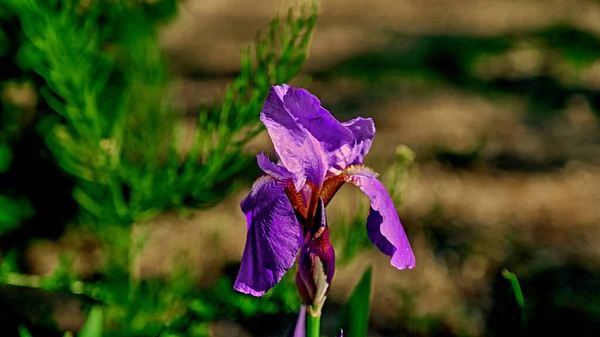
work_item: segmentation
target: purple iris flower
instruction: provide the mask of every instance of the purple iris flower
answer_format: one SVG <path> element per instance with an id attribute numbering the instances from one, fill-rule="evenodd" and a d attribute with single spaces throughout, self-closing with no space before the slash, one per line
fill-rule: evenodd
<path id="1" fill-rule="evenodd" d="M 266 173 L 253 184 L 250 194 L 241 202 L 241 208 L 246 216 L 248 227 L 246 243 L 239 272 L 234 287 L 238 291 L 256 296 L 263 295 L 281 280 L 283 276 L 293 265 L 298 255 L 299 271 L 296 279 L 304 304 L 312 304 L 308 298 L 314 299 L 317 294 L 328 290 L 320 287 L 316 279 L 325 278 L 328 287 L 333 276 L 335 260 L 325 214 L 325 207 L 345 181 L 355 185 L 369 197 L 371 205 L 366 227 L 369 238 L 380 251 L 391 257 L 391 264 L 398 269 L 414 268 L 415 258 L 391 198 L 374 171 L 362 165 L 363 159 L 370 149 L 375 133 L 373 120 L 359 117 L 344 123 L 338 121 L 320 105 L 320 101 L 306 90 L 293 88 L 285 85 L 272 87 L 261 113 L 261 118 L 273 142 L 278 162 L 274 164 L 263 152 L 257 156 L 258 165 Z"/>

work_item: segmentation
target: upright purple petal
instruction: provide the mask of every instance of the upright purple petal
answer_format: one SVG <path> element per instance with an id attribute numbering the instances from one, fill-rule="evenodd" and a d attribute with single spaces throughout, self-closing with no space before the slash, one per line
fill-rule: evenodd
<path id="1" fill-rule="evenodd" d="M 255 296 L 261 296 L 279 282 L 287 270 L 292 267 L 300 245 L 301 229 L 291 204 L 284 190 L 284 186 L 269 176 L 265 176 L 256 181 L 250 193 L 241 203 L 241 207 L 249 222 L 246 243 L 239 272 L 233 289 Z"/>
<path id="2" fill-rule="evenodd" d="M 354 142 L 352 145 L 353 150 L 351 158 L 347 165 L 363 164 L 363 158 L 364 158 L 370 149 L 373 140 L 375 136 L 375 128 L 373 120 L 370 118 L 365 118 L 359 117 L 343 123 L 342 124 L 352 131 Z"/>
<path id="3" fill-rule="evenodd" d="M 375 128 L 372 119 L 357 118 L 342 124 L 332 116 L 329 111 L 321 107 L 319 99 L 304 89 L 289 88 L 283 98 L 284 105 L 290 112 L 319 142 L 327 158 L 329 172 L 336 174 L 350 165 L 360 163 L 370 148 L 375 132 Z"/>
<path id="4" fill-rule="evenodd" d="M 270 94 L 266 101 L 261 114 L 261 119 L 267 128 L 274 144 L 277 156 L 281 162 L 292 174 L 296 189 L 300 191 L 307 180 L 319 189 L 326 173 L 338 174 L 345 168 L 354 164 L 360 164 L 369 150 L 375 134 L 375 129 L 372 119 L 357 118 L 347 122 L 341 123 L 322 107 L 319 99 L 304 89 L 284 85 L 272 87 Z"/>
<path id="5" fill-rule="evenodd" d="M 275 150 L 282 164 L 292 175 L 296 190 L 301 191 L 307 180 L 320 189 L 327 171 L 327 157 L 317 139 L 303 126 L 297 120 L 286 108 L 281 95 L 285 92 L 291 90 L 291 88 L 285 87 L 272 87 L 271 91 L 263 107 L 261 114 L 261 120 L 265 125 L 274 145 Z"/>
<path id="6" fill-rule="evenodd" d="M 354 166 L 345 171 L 343 176 L 344 180 L 357 186 L 368 196 L 371 201 L 371 206 L 370 213 L 367 219 L 367 230 L 369 237 L 376 247 L 380 249 L 383 253 L 392 257 L 391 264 L 398 269 L 414 268 L 415 264 L 415 257 L 403 228 L 392 200 L 382 183 L 378 180 L 376 175 L 373 171 L 361 166 Z"/>
<path id="7" fill-rule="evenodd" d="M 351 165 L 362 164 L 363 159 L 370 149 L 375 133 L 375 127 L 372 118 L 366 118 L 359 117 L 341 124 L 352 133 L 352 141 L 342 144 L 340 148 L 334 151 L 332 156 L 330 154 L 329 172 L 337 175 L 342 171 Z"/>
<path id="8" fill-rule="evenodd" d="M 283 99 L 285 106 L 288 110 L 298 121 L 302 125 L 306 128 L 311 135 L 317 139 L 322 146 L 324 151 L 329 154 L 329 153 L 338 149 L 344 144 L 352 142 L 353 138 L 352 132 L 346 127 L 332 116 L 326 109 L 322 108 L 319 99 L 304 89 L 289 88 Z"/>
<path id="9" fill-rule="evenodd" d="M 272 93 L 276 94 L 278 98 L 282 101 L 283 101 L 283 98 L 287 92 L 290 88 L 290 86 L 286 84 L 283 84 L 279 86 L 272 86 L 271 91 Z"/>

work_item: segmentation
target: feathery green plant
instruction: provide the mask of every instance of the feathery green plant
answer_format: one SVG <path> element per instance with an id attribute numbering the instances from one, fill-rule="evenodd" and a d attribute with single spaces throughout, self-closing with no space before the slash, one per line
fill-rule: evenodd
<path id="1" fill-rule="evenodd" d="M 144 241 L 133 234 L 133 224 L 141 222 L 166 209 L 182 206 L 204 206 L 221 200 L 238 187 L 234 180 L 252 161 L 243 154 L 243 147 L 262 130 L 257 116 L 271 85 L 290 81 L 298 74 L 305 59 L 312 31 L 316 22 L 316 7 L 303 9 L 299 15 L 290 9 L 286 18 L 273 20 L 265 34 L 258 35 L 254 46 L 242 50 L 240 74 L 226 90 L 222 103 L 200 109 L 192 146 L 188 153 L 182 153 L 182 146 L 173 136 L 178 117 L 173 108 L 169 73 L 157 42 L 157 28 L 171 16 L 176 0 L 152 2 L 50 0 L 11 1 L 11 7 L 18 16 L 27 40 L 18 53 L 21 66 L 34 70 L 46 82 L 40 93 L 55 113 L 44 118 L 38 126 L 55 159 L 77 182 L 73 194 L 82 211 L 81 222 L 89 224 L 103 246 L 106 265 L 94 282 L 81 282 L 72 274 L 67 260 L 50 276 L 30 277 L 13 270 L 0 273 L 4 283 L 83 293 L 106 304 L 105 316 L 115 333 L 123 335 L 189 333 L 202 336 L 206 331 L 203 321 L 220 317 L 193 314 L 194 320 L 186 321 L 187 311 L 193 312 L 192 299 L 203 300 L 194 294 L 193 283 L 185 272 L 168 280 L 140 280 L 133 268 Z M 260 310 L 269 310 L 267 304 Z"/>
<path id="2" fill-rule="evenodd" d="M 91 2 L 86 6 L 79 2 L 67 0 L 47 2 L 28 0 L 19 4 L 17 11 L 24 31 L 30 42 L 22 47 L 23 62 L 43 77 L 47 85 L 41 92 L 46 101 L 57 114 L 44 120 L 40 126 L 49 147 L 62 168 L 77 178 L 78 184 L 72 194 L 82 208 L 101 222 L 124 223 L 140 220 L 152 208 L 145 205 L 160 203 L 160 198 L 148 194 L 156 178 L 156 169 L 160 163 L 160 155 L 172 126 L 167 93 L 167 73 L 156 40 L 155 24 L 146 13 L 144 6 L 134 6 L 124 2 Z"/>
<path id="3" fill-rule="evenodd" d="M 0 191 L 0 236 L 17 227 L 21 222 L 34 214 L 34 210 L 31 204 L 24 197 L 17 197 L 5 194 Z M 0 176 L 9 169 L 12 158 L 12 151 L 9 145 L 0 138 Z"/>
<path id="4" fill-rule="evenodd" d="M 120 2 L 94 2 L 83 8 L 73 1 L 62 0 L 53 6 L 34 0 L 26 0 L 19 11 L 24 31 L 31 42 L 28 53 L 31 67 L 47 81 L 42 93 L 47 103 L 59 114 L 44 122 L 42 128 L 50 148 L 63 168 L 77 178 L 78 184 L 72 194 L 84 210 L 100 223 L 117 223 L 128 224 L 145 220 L 165 209 L 182 205 L 191 206 L 211 204 L 227 196 L 236 186 L 231 180 L 246 168 L 249 162 L 242 152 L 243 146 L 261 130 L 257 117 L 270 85 L 289 81 L 297 75 L 306 56 L 306 51 L 316 19 L 315 13 L 296 18 L 290 10 L 287 20 L 273 20 L 267 34 L 258 37 L 254 50 L 247 48 L 242 53 L 240 74 L 227 89 L 222 103 L 200 111 L 192 149 L 181 158 L 181 146 L 173 136 L 175 117 L 169 92 L 169 77 L 156 40 L 156 28 L 143 7 L 129 6 Z"/>

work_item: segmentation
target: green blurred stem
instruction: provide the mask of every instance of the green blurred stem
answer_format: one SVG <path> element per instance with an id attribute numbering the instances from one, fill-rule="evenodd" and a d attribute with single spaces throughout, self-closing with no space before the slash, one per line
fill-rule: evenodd
<path id="1" fill-rule="evenodd" d="M 321 315 L 315 316 L 310 315 L 307 310 L 306 317 L 306 323 L 307 327 L 306 332 L 306 337 L 320 337 L 320 323 Z"/>
<path id="2" fill-rule="evenodd" d="M 503 277 L 510 281 L 516 301 L 519 306 L 521 311 L 521 315 L 522 323 L 525 328 L 527 327 L 527 319 L 525 307 L 525 301 L 521 287 L 517 276 L 513 273 L 504 268 L 502 272 Z"/>
<path id="3" fill-rule="evenodd" d="M 52 282 L 56 282 L 51 276 L 37 275 L 33 275 L 23 274 L 11 272 L 4 272 L 0 277 L 0 284 L 31 288 L 44 289 L 44 283 Z M 80 281 L 71 281 L 68 285 L 70 291 L 75 294 L 80 294 L 84 293 L 84 284 Z"/>

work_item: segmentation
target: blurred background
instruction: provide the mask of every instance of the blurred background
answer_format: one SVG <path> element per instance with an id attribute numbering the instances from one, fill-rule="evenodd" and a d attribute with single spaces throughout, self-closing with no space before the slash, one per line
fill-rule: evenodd
<path id="1" fill-rule="evenodd" d="M 238 205 L 259 173 L 252 156 L 262 150 L 272 154 L 272 143 L 257 121 L 269 84 L 284 82 L 309 89 L 340 122 L 359 116 L 373 118 L 378 132 L 365 164 L 377 170 L 397 202 L 399 214 L 417 257 L 416 268 L 400 272 L 389 265 L 389 259 L 370 246 L 363 229 L 369 201 L 353 186 L 344 186 L 327 209 L 339 263 L 324 311 L 323 334 L 334 335 L 337 317 L 367 266 L 373 266 L 369 336 L 545 336 L 552 332 L 583 336 L 600 334 L 600 165 L 600 2 L 579 0 L 321 0 L 315 17 L 310 5 L 288 17 L 288 8 L 299 8 L 293 0 L 240 1 L 165 0 L 98 2 L 90 1 L 8 1 L 0 6 L 0 71 L 2 111 L 0 166 L 0 248 L 2 253 L 0 303 L 7 335 L 18 335 L 18 327 L 27 326 L 34 336 L 61 335 L 65 330 L 79 330 L 88 314 L 86 305 L 100 301 L 110 308 L 104 313 L 110 336 L 283 336 L 293 327 L 299 305 L 291 271 L 271 293 L 260 300 L 232 291 L 245 241 L 245 219 Z M 507 275 L 516 275 L 521 285 L 518 292 Z M 269 23 L 280 15 L 280 24 Z"/>

